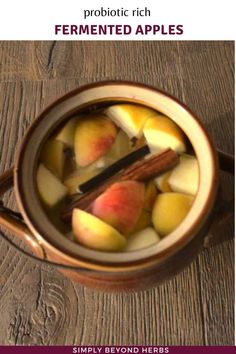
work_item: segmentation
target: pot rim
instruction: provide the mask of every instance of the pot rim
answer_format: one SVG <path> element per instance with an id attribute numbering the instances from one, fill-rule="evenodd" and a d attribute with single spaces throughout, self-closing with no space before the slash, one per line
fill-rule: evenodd
<path id="1" fill-rule="evenodd" d="M 59 256 L 64 263 L 75 264 L 79 266 L 84 266 L 89 269 L 101 269 L 117 271 L 143 267 L 155 263 L 160 263 L 161 261 L 174 254 L 192 240 L 210 215 L 216 198 L 218 186 L 218 161 L 216 151 L 210 137 L 202 123 L 196 115 L 188 106 L 168 93 L 146 84 L 130 81 L 111 80 L 107 81 L 100 81 L 82 86 L 62 96 L 49 105 L 37 118 L 30 126 L 24 138 L 17 155 L 14 173 L 14 180 L 17 203 L 20 210 L 28 226 L 40 243 L 47 249 Z M 176 103 L 182 109 L 188 113 L 197 124 L 208 144 L 208 151 L 212 161 L 213 171 L 212 171 L 214 183 L 212 182 L 209 192 L 209 197 L 206 204 L 202 208 L 201 213 L 188 230 L 182 236 L 179 240 L 162 250 L 145 258 L 122 262 L 117 263 L 113 261 L 109 262 L 81 257 L 78 260 L 78 254 L 59 244 L 46 235 L 38 220 L 32 217 L 31 211 L 24 194 L 24 188 L 22 188 L 23 174 L 21 166 L 27 149 L 28 143 L 33 133 L 43 119 L 56 107 L 74 96 L 88 91 L 94 89 L 109 86 L 118 86 L 125 85 L 147 90 L 165 97 Z M 108 255 L 108 253 L 93 250 L 89 253 L 103 254 Z M 74 248 L 84 249 L 84 247 L 73 243 Z M 119 255 L 122 254 L 118 252 L 112 255 Z M 142 251 L 130 252 L 133 253 L 138 253 Z M 128 100 L 126 96 L 122 100 Z M 63 122 L 67 118 L 63 116 Z M 46 132 L 48 136 L 51 133 Z M 172 237 L 172 234 L 166 237 Z M 68 239 L 67 242 L 72 243 Z"/>

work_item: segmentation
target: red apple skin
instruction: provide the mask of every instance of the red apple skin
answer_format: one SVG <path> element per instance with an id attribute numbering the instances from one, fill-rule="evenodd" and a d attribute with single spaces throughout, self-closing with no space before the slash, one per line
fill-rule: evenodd
<path id="1" fill-rule="evenodd" d="M 144 202 L 145 188 L 144 184 L 139 182 L 133 181 L 122 181 L 114 184 L 95 200 L 91 207 L 92 214 L 109 224 L 115 228 L 123 234 L 126 235 L 133 229 L 139 218 L 143 207 Z"/>

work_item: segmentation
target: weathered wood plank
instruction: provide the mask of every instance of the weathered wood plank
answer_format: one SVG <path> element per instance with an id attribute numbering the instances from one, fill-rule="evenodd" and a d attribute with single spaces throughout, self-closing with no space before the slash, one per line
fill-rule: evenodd
<path id="1" fill-rule="evenodd" d="M 234 152 L 234 137 L 233 133 L 234 111 L 234 100 L 233 96 L 234 78 L 232 74 L 234 70 L 234 65 L 232 53 L 233 46 L 229 42 L 225 42 L 220 45 L 216 42 L 213 42 L 208 49 L 203 42 L 195 42 L 189 43 L 181 42 L 178 44 L 184 100 L 194 109 L 205 124 L 217 148 L 230 153 Z M 233 342 L 233 305 L 234 293 L 232 285 L 234 280 L 233 263 L 233 242 L 216 247 L 209 251 L 204 252 L 198 257 L 197 264 L 201 303 L 201 310 L 203 318 L 205 344 L 208 345 L 221 343 L 226 345 Z M 232 198 L 233 192 L 233 177 L 221 173 L 221 186 L 223 194 L 228 198 Z M 219 227 L 217 231 L 221 239 L 227 238 L 234 233 L 233 217 Z M 224 256 L 224 252 L 229 254 L 229 260 Z M 222 262 L 224 262 L 225 271 L 223 271 Z M 224 300 L 227 305 L 227 310 L 224 306 Z M 225 329 L 230 327 L 230 331 Z M 211 55 L 208 54 L 210 49 Z M 221 301 L 218 297 L 222 297 Z"/>

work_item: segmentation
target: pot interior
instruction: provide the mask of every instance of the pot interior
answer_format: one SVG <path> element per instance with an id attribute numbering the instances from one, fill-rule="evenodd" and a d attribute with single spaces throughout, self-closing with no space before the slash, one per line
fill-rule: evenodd
<path id="1" fill-rule="evenodd" d="M 154 257 L 157 262 L 176 252 L 192 239 L 198 232 L 207 219 L 212 209 L 216 197 L 218 180 L 216 155 L 210 139 L 202 125 L 195 116 L 188 108 L 172 97 L 162 92 L 144 85 L 124 82 L 104 82 L 87 86 L 74 91 L 58 100 L 42 113 L 30 128 L 24 140 L 16 162 L 15 182 L 18 205 L 28 226 L 40 242 L 52 250 L 62 252 L 77 261 L 85 263 L 89 267 L 93 264 L 106 264 L 115 265 L 130 264 L 138 262 L 144 263 L 149 259 Z M 66 238 L 53 224 L 48 218 L 39 200 L 36 182 L 36 172 L 38 164 L 39 155 L 43 145 L 50 135 L 54 131 L 68 120 L 76 113 L 84 112 L 118 102 L 130 102 L 140 104 L 154 109 L 166 115 L 178 124 L 188 138 L 193 148 L 199 163 L 200 177 L 199 188 L 192 207 L 185 219 L 173 232 L 164 238 L 160 242 L 142 250 L 130 252 L 119 252 L 113 253 L 97 251 L 84 247 Z"/>

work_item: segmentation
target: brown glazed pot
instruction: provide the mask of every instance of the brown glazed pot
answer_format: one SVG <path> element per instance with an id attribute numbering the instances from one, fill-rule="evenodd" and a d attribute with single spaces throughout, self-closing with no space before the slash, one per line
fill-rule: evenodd
<path id="1" fill-rule="evenodd" d="M 216 224 L 222 216 L 229 214 L 233 208 L 233 203 L 223 203 L 218 193 L 219 185 L 219 172 L 218 157 L 222 168 L 233 174 L 234 166 L 232 157 L 216 151 L 209 136 L 204 127 L 191 110 L 172 96 L 157 89 L 146 85 L 130 82 L 111 81 L 97 83 L 81 87 L 59 99 L 50 106 L 37 118 L 28 131 L 18 152 L 14 167 L 5 173 L 0 179 L 0 193 L 2 194 L 14 184 L 14 189 L 18 207 L 22 217 L 1 205 L 0 210 L 0 224 L 19 236 L 33 251 L 38 258 L 58 264 L 58 269 L 72 279 L 82 284 L 107 291 L 130 291 L 144 289 L 162 282 L 175 274 L 192 261 L 199 251 L 209 239 L 208 232 L 209 228 Z M 118 253 L 109 253 L 91 250 L 69 240 L 60 233 L 50 221 L 42 207 L 38 196 L 36 184 L 36 173 L 40 151 L 46 140 L 53 131 L 68 120 L 73 114 L 108 105 L 115 102 L 132 102 L 148 106 L 165 114 L 175 121 L 186 134 L 193 147 L 199 162 L 200 176 L 199 189 L 193 205 L 188 215 L 178 228 L 159 243 L 139 251 Z"/>

